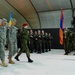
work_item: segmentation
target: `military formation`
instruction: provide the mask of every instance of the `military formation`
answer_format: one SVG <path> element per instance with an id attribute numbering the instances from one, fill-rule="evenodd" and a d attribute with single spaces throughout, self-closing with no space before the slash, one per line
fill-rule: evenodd
<path id="1" fill-rule="evenodd" d="M 63 55 L 67 55 L 71 52 L 75 50 L 75 32 L 74 32 L 67 28 L 65 28 L 64 31 L 64 38 L 63 36 L 64 40 L 64 46 L 65 54 Z M 75 55 L 75 54 L 74 53 L 74 55 Z"/>
<path id="2" fill-rule="evenodd" d="M 10 27 L 6 19 L 5 18 L 1 18 L 3 19 L 0 19 L 0 57 L 2 64 L 2 66 L 7 67 L 8 65 L 5 61 L 5 51 L 6 49 L 9 50 L 8 57 L 8 63 L 11 64 L 15 64 L 15 63 L 12 58 L 14 57 L 17 61 L 20 61 L 19 57 L 24 51 L 26 54 L 26 56 L 28 60 L 28 62 L 32 63 L 33 61 L 30 57 L 30 53 L 36 52 L 37 53 L 42 53 L 47 52 L 51 50 L 51 41 L 52 37 L 50 33 L 49 34 L 44 32 L 45 31 L 41 30 L 43 31 L 39 30 L 33 32 L 33 30 L 27 30 L 28 26 L 28 24 L 26 23 L 23 24 L 21 29 L 17 28 L 16 26 L 17 20 L 14 18 L 12 18 L 12 23 Z M 15 58 L 14 56 L 15 54 Z"/>
<path id="3" fill-rule="evenodd" d="M 38 54 L 46 52 L 51 51 L 51 41 L 53 37 L 52 37 L 50 33 L 44 32 L 44 30 L 38 30 L 36 31 L 30 30 L 28 31 L 29 35 L 29 41 L 28 45 L 30 52 L 31 53 L 36 52 Z"/>
<path id="4" fill-rule="evenodd" d="M 51 41 L 53 37 L 52 37 L 50 33 L 49 34 L 44 32 L 44 30 L 40 31 L 42 30 L 32 31 L 34 30 L 28 30 L 27 33 L 28 36 L 27 37 L 25 32 L 24 36 L 22 35 L 24 34 L 20 33 L 24 30 L 20 29 L 19 28 L 19 33 L 17 34 L 18 36 L 17 35 L 18 39 L 17 42 L 18 40 L 18 48 L 20 48 L 21 50 L 20 51 L 16 57 L 15 57 L 19 62 L 19 58 L 18 58 L 20 55 L 20 53 L 25 52 L 26 52 L 26 56 L 28 56 L 26 57 L 31 56 L 27 53 L 31 52 L 29 53 L 33 53 L 34 53 L 34 52 L 38 54 L 40 54 L 46 52 L 51 51 Z M 23 44 L 24 40 L 23 41 L 21 45 L 20 41 L 21 42 L 23 38 L 21 38 L 23 37 L 21 36 L 25 37 L 24 39 L 28 39 L 27 40 L 27 42 L 26 43 L 28 47 L 24 48 L 25 50 L 22 49 L 23 47 L 21 46 L 26 44 Z M 27 50 L 25 49 L 29 49 L 30 50 L 25 51 Z M 23 51 L 22 52 L 22 50 L 23 50 Z M 27 51 L 28 51 L 30 51 L 28 52 Z"/>
<path id="5" fill-rule="evenodd" d="M 8 66 L 5 62 L 5 49 L 8 49 L 9 50 L 8 59 L 8 63 L 12 64 L 16 64 L 15 63 L 12 59 L 12 58 L 16 53 L 15 59 L 18 61 L 20 61 L 19 56 L 20 58 L 20 56 L 24 51 L 26 54 L 26 56 L 28 60 L 28 62 L 32 63 L 33 61 L 30 57 L 30 53 L 34 53 L 34 52 L 38 54 L 40 54 L 46 52 L 51 51 L 51 42 L 53 38 L 50 33 L 48 33 L 43 30 L 34 30 L 30 29 L 32 30 L 27 30 L 28 26 L 28 24 L 26 23 L 23 24 L 21 29 L 17 28 L 16 26 L 17 20 L 13 18 L 12 17 L 12 22 L 11 26 L 9 26 L 7 20 L 5 18 L 1 18 L 3 19 L 0 19 L 0 57 L 2 64 L 2 66 L 6 67 Z M 64 38 L 63 36 L 64 40 L 64 46 L 65 54 L 63 55 L 68 55 L 70 52 L 75 50 L 75 33 L 69 29 L 67 28 L 65 28 L 64 31 Z"/>

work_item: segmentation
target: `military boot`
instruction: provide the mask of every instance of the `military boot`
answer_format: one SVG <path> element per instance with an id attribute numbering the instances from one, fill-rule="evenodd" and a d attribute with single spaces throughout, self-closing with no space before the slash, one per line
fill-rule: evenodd
<path id="1" fill-rule="evenodd" d="M 9 63 L 11 64 L 15 64 L 15 62 L 13 62 L 13 61 L 9 56 Z"/>
<path id="2" fill-rule="evenodd" d="M 15 56 L 15 59 L 18 61 L 20 61 L 18 57 L 18 56 L 19 55 Z"/>
<path id="3" fill-rule="evenodd" d="M 28 62 L 32 63 L 34 61 L 29 58 L 31 57 L 26 57 L 28 58 Z"/>
<path id="4" fill-rule="evenodd" d="M 8 65 L 4 62 L 6 61 L 2 60 L 2 66 L 7 67 Z"/>

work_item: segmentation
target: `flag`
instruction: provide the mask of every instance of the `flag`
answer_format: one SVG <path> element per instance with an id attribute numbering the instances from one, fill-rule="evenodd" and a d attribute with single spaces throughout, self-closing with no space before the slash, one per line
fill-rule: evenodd
<path id="1" fill-rule="evenodd" d="M 9 21 L 8 25 L 11 26 L 12 24 L 12 13 L 11 11 L 9 17 Z"/>
<path id="2" fill-rule="evenodd" d="M 63 28 L 64 18 L 63 13 L 63 9 L 61 9 L 60 16 L 60 22 L 59 35 L 59 41 L 62 46 L 63 44 Z"/>

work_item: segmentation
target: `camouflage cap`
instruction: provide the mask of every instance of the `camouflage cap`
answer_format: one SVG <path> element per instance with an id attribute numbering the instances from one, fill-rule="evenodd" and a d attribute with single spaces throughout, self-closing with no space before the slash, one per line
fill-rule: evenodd
<path id="1" fill-rule="evenodd" d="M 14 18 L 12 18 L 12 21 L 16 22 L 18 21 Z"/>
<path id="2" fill-rule="evenodd" d="M 6 18 L 2 18 L 3 21 L 6 22 L 7 22 L 7 19 Z"/>

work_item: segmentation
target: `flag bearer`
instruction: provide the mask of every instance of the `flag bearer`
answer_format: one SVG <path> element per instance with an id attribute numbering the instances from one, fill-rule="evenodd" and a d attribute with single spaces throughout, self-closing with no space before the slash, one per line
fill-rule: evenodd
<path id="1" fill-rule="evenodd" d="M 9 26 L 8 35 L 8 43 L 9 55 L 8 60 L 9 58 L 9 63 L 11 64 L 15 64 L 15 63 L 12 59 L 12 58 L 17 51 L 18 51 L 17 46 L 17 28 L 15 26 L 17 21 L 15 21 L 17 20 L 13 18 L 12 21 L 12 23 L 10 27 Z"/>

